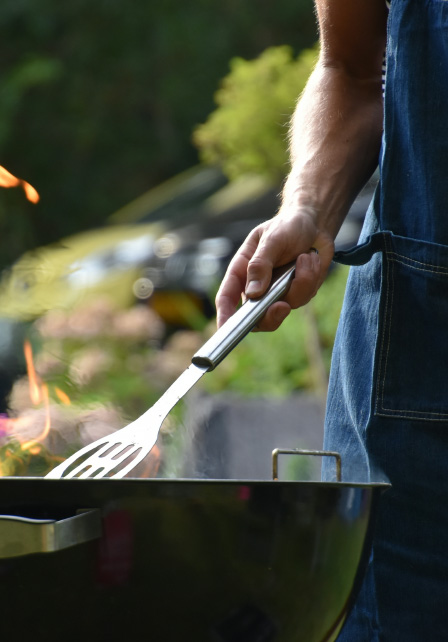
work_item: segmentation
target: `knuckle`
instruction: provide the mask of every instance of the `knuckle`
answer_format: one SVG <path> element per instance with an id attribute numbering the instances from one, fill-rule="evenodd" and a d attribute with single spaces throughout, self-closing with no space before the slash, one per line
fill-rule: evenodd
<path id="1" fill-rule="evenodd" d="M 256 255 L 251 258 L 251 259 L 248 264 L 248 269 L 252 270 L 252 271 L 265 268 L 267 261 L 263 257 Z"/>
<path id="2" fill-rule="evenodd" d="M 247 271 L 248 279 L 256 279 L 262 281 L 266 280 L 269 276 L 272 266 L 266 259 L 260 256 L 254 256 L 248 263 Z"/>

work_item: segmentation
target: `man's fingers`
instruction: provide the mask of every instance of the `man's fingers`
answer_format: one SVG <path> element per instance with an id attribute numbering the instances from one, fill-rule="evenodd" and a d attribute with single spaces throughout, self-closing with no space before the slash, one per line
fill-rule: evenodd
<path id="1" fill-rule="evenodd" d="M 230 264 L 217 295 L 216 300 L 219 327 L 233 314 L 241 298 L 258 298 L 266 292 L 270 284 L 274 267 L 284 265 L 296 258 L 296 275 L 284 300 L 286 307 L 275 303 L 268 311 L 258 326 L 259 330 L 271 331 L 277 328 L 289 313 L 291 308 L 295 309 L 307 303 L 315 294 L 323 281 L 333 256 L 334 248 L 331 238 L 323 234 L 317 234 L 315 227 L 309 217 L 302 218 L 299 225 L 297 221 L 283 220 L 279 216 L 257 227 L 251 232 Z M 314 244 L 320 253 L 308 249 Z"/>
<path id="2" fill-rule="evenodd" d="M 255 230 L 247 239 L 229 264 L 224 278 L 219 289 L 215 300 L 217 312 L 217 324 L 219 328 L 235 311 L 241 299 L 241 294 L 244 293 L 247 277 L 248 264 L 256 248 L 257 242 Z"/>
<path id="3" fill-rule="evenodd" d="M 290 305 L 294 309 L 306 304 L 315 294 L 321 282 L 321 262 L 319 254 L 313 251 L 301 254 L 296 261 L 296 270 L 295 275 L 285 299 Z"/>
<path id="4" fill-rule="evenodd" d="M 275 331 L 289 314 L 291 310 L 307 304 L 317 291 L 321 281 L 321 264 L 319 255 L 314 252 L 301 254 L 297 259 L 295 276 L 291 284 L 284 301 L 280 301 L 270 306 L 263 318 L 257 325 L 257 330 L 262 331 Z"/>
<path id="5" fill-rule="evenodd" d="M 280 327 L 283 322 L 291 312 L 291 307 L 284 301 L 278 301 L 269 307 L 262 319 L 258 323 L 254 331 L 266 331 L 264 332 L 274 331 Z"/>
<path id="6" fill-rule="evenodd" d="M 247 274 L 247 278 L 245 286 L 245 294 L 250 298 L 256 298 L 262 295 L 267 290 L 272 278 L 273 262 L 266 259 L 262 259 L 258 257 L 253 257 L 248 265 Z"/>
<path id="7" fill-rule="evenodd" d="M 312 243 L 316 240 L 316 230 L 310 225 L 299 225 L 289 221 L 282 221 L 278 215 L 263 229 L 261 225 L 258 231 L 263 231 L 248 263 L 245 293 L 249 298 L 255 298 L 261 296 L 268 288 L 271 281 L 274 267 L 284 265 L 296 259 L 300 254 L 308 252 Z"/>

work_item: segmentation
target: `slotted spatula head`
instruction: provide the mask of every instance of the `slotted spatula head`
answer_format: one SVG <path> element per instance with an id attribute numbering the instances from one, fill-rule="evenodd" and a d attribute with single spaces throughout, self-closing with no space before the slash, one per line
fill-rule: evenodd
<path id="1" fill-rule="evenodd" d="M 47 474 L 46 478 L 70 478 L 74 477 L 87 478 L 93 477 L 97 478 L 106 477 L 122 478 L 127 474 L 145 458 L 156 443 L 161 426 L 167 415 L 176 404 L 186 393 L 202 376 L 208 370 L 207 366 L 190 365 L 149 410 L 136 420 L 125 427 L 82 448 Z"/>

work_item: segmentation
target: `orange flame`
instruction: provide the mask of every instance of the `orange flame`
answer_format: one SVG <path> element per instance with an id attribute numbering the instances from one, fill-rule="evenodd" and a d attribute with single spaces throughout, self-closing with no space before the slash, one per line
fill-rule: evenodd
<path id="1" fill-rule="evenodd" d="M 59 400 L 65 405 L 71 405 L 71 401 L 69 396 L 63 391 L 59 388 L 55 387 L 54 391 Z"/>
<path id="2" fill-rule="evenodd" d="M 44 427 L 40 435 L 31 440 L 25 441 L 21 446 L 22 450 L 29 450 L 31 454 L 38 454 L 40 450 L 39 442 L 42 442 L 49 434 L 51 427 L 49 396 L 49 390 L 47 385 L 41 381 L 40 377 L 37 375 L 34 363 L 32 348 L 31 343 L 27 340 L 24 341 L 24 352 L 29 382 L 29 390 L 31 400 L 34 406 L 43 403 L 45 410 L 45 420 Z M 71 401 L 67 394 L 60 389 L 56 387 L 54 392 L 64 405 L 70 405 Z M 14 421 L 20 421 L 20 418 Z"/>
<path id="3" fill-rule="evenodd" d="M 25 413 L 16 417 L 11 417 L 0 413 L 0 438 L 12 436 L 20 449 L 24 454 L 26 459 L 28 455 L 36 456 L 41 452 L 43 447 L 42 443 L 49 434 L 51 427 L 50 402 L 49 388 L 41 379 L 37 373 L 34 364 L 32 348 L 29 341 L 26 339 L 23 346 L 27 370 L 29 394 L 33 406 L 43 406 L 44 412 L 44 424 L 37 436 L 30 438 L 25 437 L 24 433 L 33 434 L 33 429 L 36 419 L 34 413 Z M 16 454 L 7 446 L 2 448 L 2 459 L 0 459 L 0 477 L 11 474 L 11 470 L 15 467 L 23 470 L 24 462 L 20 455 Z M 71 401 L 67 394 L 55 386 L 54 393 L 63 404 L 70 405 Z M 55 461 L 63 460 L 63 458 L 52 456 Z"/>
<path id="4" fill-rule="evenodd" d="M 42 382 L 35 369 L 31 344 L 27 339 L 24 343 L 24 352 L 29 382 L 29 389 L 30 399 L 35 407 L 43 403 L 45 410 L 45 419 L 44 426 L 41 432 L 37 437 L 23 442 L 21 445 L 21 450 L 27 450 L 32 454 L 38 454 L 40 451 L 40 444 L 49 434 L 51 427 L 49 392 L 48 386 Z M 10 426 L 14 431 L 14 428 L 27 427 L 33 420 L 28 416 L 2 420 L 7 429 Z M 55 393 L 63 404 L 70 405 L 71 401 L 67 394 L 58 388 L 55 388 Z"/>
<path id="5" fill-rule="evenodd" d="M 41 384 L 40 388 L 41 394 L 41 400 L 44 404 L 46 412 L 46 415 L 44 427 L 40 435 L 31 440 L 22 443 L 21 448 L 23 450 L 29 450 L 33 454 L 37 454 L 36 448 L 38 447 L 39 442 L 43 441 L 48 435 L 50 431 L 51 425 L 49 402 L 48 386 L 45 384 Z"/>
<path id="6" fill-rule="evenodd" d="M 38 405 L 42 400 L 42 386 L 40 381 L 36 373 L 34 365 L 31 345 L 29 341 L 25 339 L 24 346 L 24 352 L 27 369 L 27 372 L 29 380 L 29 384 L 30 398 L 34 405 Z"/>
<path id="7" fill-rule="evenodd" d="M 33 203 L 37 203 L 40 198 L 39 194 L 33 186 L 22 179 L 17 178 L 8 171 L 4 167 L 0 166 L 0 186 L 3 187 L 8 188 L 20 186 L 22 187 L 28 200 Z"/>

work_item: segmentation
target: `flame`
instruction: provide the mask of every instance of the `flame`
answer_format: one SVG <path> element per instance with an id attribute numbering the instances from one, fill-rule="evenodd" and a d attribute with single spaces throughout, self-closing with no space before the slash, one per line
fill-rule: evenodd
<path id="1" fill-rule="evenodd" d="M 40 435 L 33 439 L 24 442 L 21 446 L 22 450 L 28 450 L 32 454 L 38 454 L 41 450 L 39 443 L 43 441 L 49 434 L 51 427 L 49 396 L 49 390 L 47 385 L 42 382 L 35 369 L 31 343 L 27 340 L 24 341 L 24 352 L 29 382 L 29 391 L 31 400 L 34 405 L 38 405 L 43 404 L 45 409 L 45 420 L 44 427 Z M 67 394 L 60 389 L 56 387 L 55 392 L 56 396 L 66 405 L 70 405 L 71 401 Z M 20 418 L 13 421 L 19 422 Z"/>
<path id="2" fill-rule="evenodd" d="M 49 401 L 49 395 L 48 386 L 40 381 L 35 369 L 31 344 L 27 339 L 24 344 L 24 351 L 29 381 L 29 390 L 31 401 L 36 406 L 43 403 L 46 411 L 44 428 L 39 436 L 32 440 L 26 441 L 21 445 L 22 450 L 29 450 L 33 454 L 37 454 L 36 450 L 37 444 L 48 436 L 51 425 Z"/>
<path id="3" fill-rule="evenodd" d="M 40 399 L 44 404 L 46 412 L 45 422 L 44 427 L 40 435 L 33 439 L 25 442 L 21 446 L 22 450 L 29 450 L 33 454 L 37 454 L 36 449 L 38 446 L 39 442 L 43 441 L 48 435 L 50 431 L 51 425 L 50 411 L 49 404 L 49 397 L 48 386 L 45 384 L 40 384 Z M 31 384 L 31 378 L 30 381 Z M 31 389 L 30 392 L 31 395 Z M 39 449 L 40 452 L 40 446 Z"/>
<path id="4" fill-rule="evenodd" d="M 27 340 L 25 340 L 24 345 L 24 352 L 27 369 L 27 372 L 29 380 L 29 384 L 30 398 L 34 405 L 38 405 L 42 400 L 42 386 L 38 377 L 35 370 L 33 359 L 32 348 L 30 342 Z"/>
<path id="5" fill-rule="evenodd" d="M 35 368 L 31 343 L 26 339 L 23 346 L 29 384 L 29 393 L 31 402 L 35 406 L 43 405 L 45 409 L 45 419 L 43 428 L 40 434 L 32 439 L 22 441 L 21 446 L 21 450 L 26 451 L 33 455 L 37 455 L 41 450 L 41 442 L 48 436 L 51 426 L 49 388 L 41 379 L 37 373 Z M 11 418 L 1 414 L 0 419 L 0 437 L 12 433 L 17 433 L 32 426 L 34 419 L 30 416 L 26 416 Z M 54 391 L 59 400 L 66 405 L 70 405 L 71 402 L 69 396 L 56 386 Z"/>
<path id="6" fill-rule="evenodd" d="M 33 203 L 37 203 L 40 198 L 39 194 L 33 186 L 22 179 L 17 178 L 8 171 L 4 167 L 0 166 L 0 186 L 3 187 L 8 188 L 20 186 L 22 187 L 28 200 Z"/>
<path id="7" fill-rule="evenodd" d="M 71 405 L 71 401 L 69 396 L 63 391 L 59 388 L 55 387 L 54 391 L 59 400 L 65 405 Z"/>

